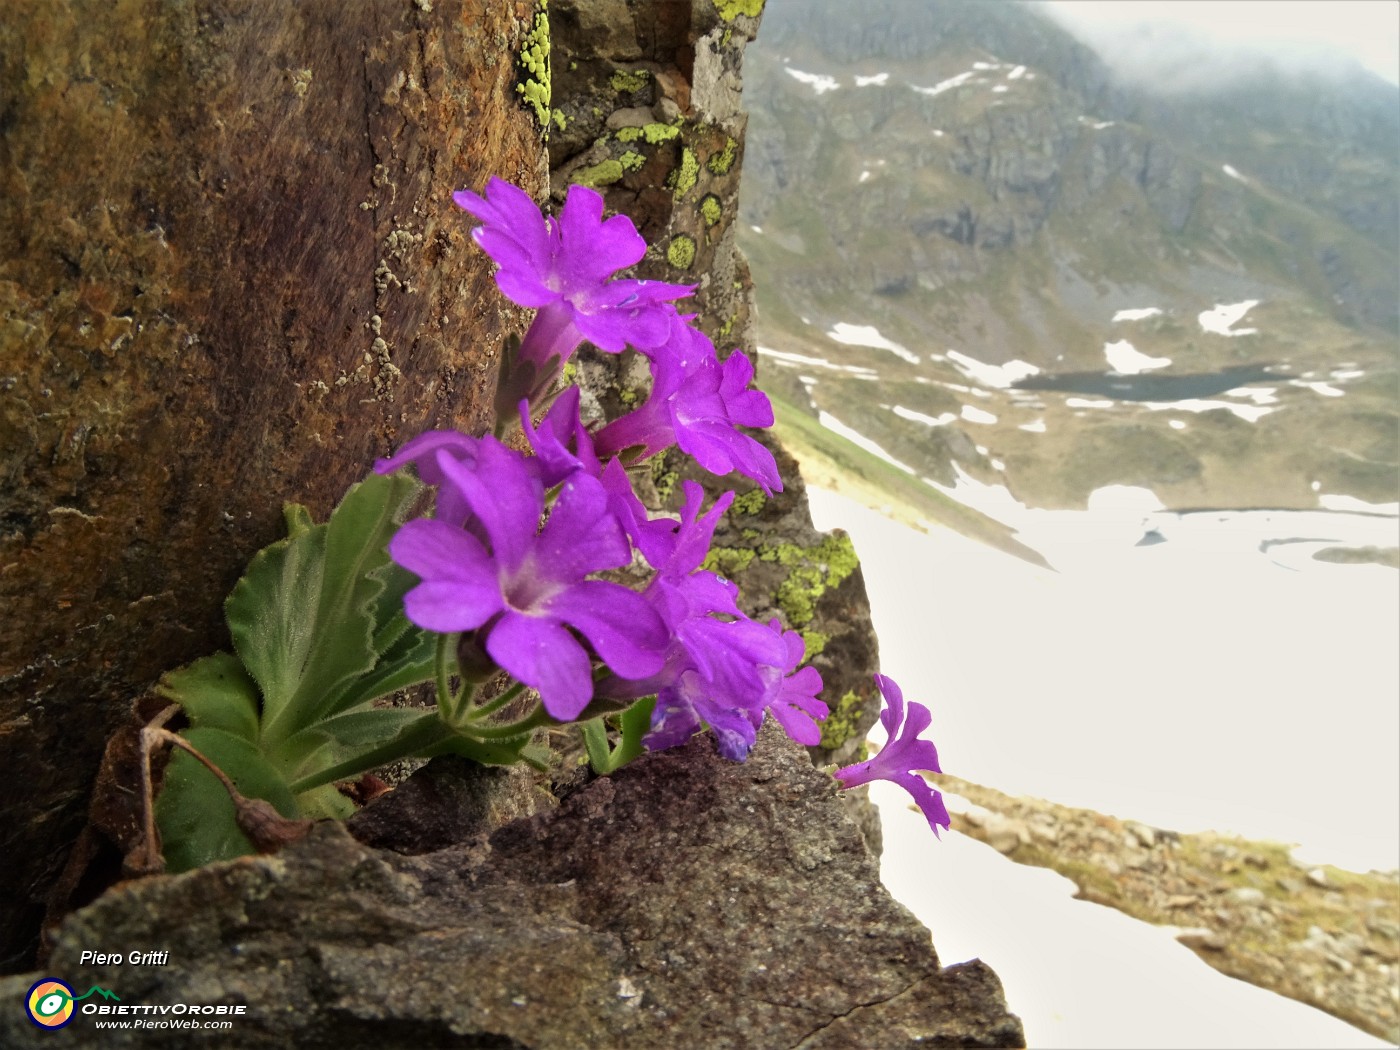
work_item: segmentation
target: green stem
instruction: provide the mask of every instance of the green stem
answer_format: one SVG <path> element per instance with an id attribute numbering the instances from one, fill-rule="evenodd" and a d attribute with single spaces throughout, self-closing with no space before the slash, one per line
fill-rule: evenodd
<path id="1" fill-rule="evenodd" d="M 521 694 L 525 687 L 523 683 L 515 682 L 498 696 L 469 712 L 467 717 L 471 720 L 483 719 L 500 710 Z"/>
<path id="2" fill-rule="evenodd" d="M 383 765 L 419 754 L 453 736 L 454 730 L 442 721 L 436 712 L 429 712 L 404 728 L 392 739 L 370 750 L 302 778 L 291 785 L 292 793 L 298 794 L 326 784 L 352 779 Z"/>
<path id="3" fill-rule="evenodd" d="M 538 706 L 520 721 L 503 725 L 487 726 L 470 725 L 459 729 L 460 735 L 481 740 L 499 740 L 519 736 L 541 726 L 552 723 L 554 721 L 542 706 Z"/>

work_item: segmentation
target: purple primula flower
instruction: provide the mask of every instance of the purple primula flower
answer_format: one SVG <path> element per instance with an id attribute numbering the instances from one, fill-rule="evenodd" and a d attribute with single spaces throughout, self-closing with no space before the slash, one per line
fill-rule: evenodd
<path id="1" fill-rule="evenodd" d="M 652 393 L 643 407 L 608 424 L 595 435 L 595 447 L 601 456 L 615 455 L 631 447 L 641 448 L 640 458 L 646 458 L 676 444 L 709 471 L 720 476 L 736 470 L 755 481 L 770 495 L 783 488 L 772 453 L 757 441 L 738 430 L 738 426 L 767 427 L 774 423 L 771 405 L 763 392 L 749 387 L 755 371 L 747 356 L 737 350 L 721 365 L 709 339 L 679 316 L 674 316 L 670 340 L 653 354 L 654 378 Z"/>
<path id="2" fill-rule="evenodd" d="M 558 398 L 542 420 L 537 431 L 531 422 L 528 402 L 522 401 L 519 406 L 523 432 L 535 455 L 530 461 L 538 471 L 544 488 L 551 488 L 578 470 L 596 478 L 602 471 L 594 450 L 591 437 L 580 418 L 580 388 L 571 385 Z"/>
<path id="3" fill-rule="evenodd" d="M 443 633 L 477 630 L 489 656 L 517 679 L 538 690 L 548 714 L 564 722 L 576 718 L 593 696 L 591 652 L 572 632 L 577 631 L 616 674 L 639 679 L 660 670 L 669 638 L 661 618 L 641 596 L 618 584 L 586 578 L 592 573 L 629 564 L 632 552 L 622 529 L 608 509 L 608 496 L 596 479 L 577 471 L 566 480 L 543 528 L 538 526 L 545 507 L 540 479 L 522 456 L 489 437 L 481 438 L 474 470 L 444 451 L 438 454 L 437 466 L 444 476 L 443 489 L 456 489 L 487 541 L 442 520 L 415 520 L 403 525 L 388 546 L 393 560 L 421 578 L 405 596 L 405 614 L 417 626 Z"/>
<path id="4" fill-rule="evenodd" d="M 768 709 L 793 741 L 808 746 L 817 746 L 821 739 L 821 730 L 817 723 L 825 719 L 829 713 L 828 706 L 816 697 L 823 687 L 822 677 L 816 668 L 809 666 L 796 670 L 805 655 L 805 643 L 801 635 L 794 631 L 783 632 L 780 621 L 774 617 L 769 624 L 770 629 L 779 634 L 787 648 L 787 658 L 782 669 L 786 676 L 780 684 L 777 694 L 770 703 Z"/>
<path id="5" fill-rule="evenodd" d="M 513 302 L 539 311 L 520 348 L 520 358 L 544 372 L 554 357 L 557 370 L 584 338 L 608 352 L 619 352 L 626 346 L 655 347 L 666 339 L 670 328 L 665 303 L 691 294 L 693 287 L 654 281 L 611 279 L 616 272 L 631 266 L 643 258 L 647 246 L 630 219 L 620 215 L 603 220 L 603 197 L 589 188 L 572 184 L 557 218 L 546 218 L 524 190 L 494 177 L 487 184 L 485 197 L 466 190 L 453 194 L 455 203 L 483 222 L 471 235 L 499 267 L 496 278 L 499 289 Z"/>
<path id="6" fill-rule="evenodd" d="M 431 430 L 423 433 L 405 443 L 393 456 L 376 460 L 374 470 L 380 474 L 389 474 L 411 463 L 416 467 L 420 478 L 424 483 L 438 487 L 435 515 L 437 520 L 460 526 L 465 522 L 469 512 L 456 490 L 449 487 L 442 488 L 445 476 L 438 464 L 439 453 L 444 454 L 469 467 L 475 466 L 479 440 L 454 430 Z"/>
<path id="7" fill-rule="evenodd" d="M 873 677 L 887 704 L 880 719 L 887 733 L 887 741 L 878 754 L 869 760 L 839 769 L 834 774 L 844 787 L 850 788 L 879 779 L 888 780 L 908 790 L 937 836 L 940 828 L 949 828 L 950 819 L 941 796 L 917 771 L 941 772 L 935 745 L 918 737 L 931 724 L 931 715 L 925 706 L 910 701 L 907 719 L 901 688 L 891 679 L 878 673 Z"/>

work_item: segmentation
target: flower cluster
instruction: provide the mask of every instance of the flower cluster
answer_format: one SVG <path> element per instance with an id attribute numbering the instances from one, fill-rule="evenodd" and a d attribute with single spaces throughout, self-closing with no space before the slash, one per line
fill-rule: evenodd
<path id="1" fill-rule="evenodd" d="M 702 486 L 687 480 L 679 518 L 651 516 L 635 493 L 625 468 L 676 445 L 712 474 L 741 473 L 770 494 L 783 489 L 771 452 L 740 428 L 771 426 L 774 417 L 766 395 L 751 387 L 753 367 L 741 352 L 721 360 L 712 342 L 675 306 L 693 287 L 616 276 L 642 258 L 647 246 L 626 216 L 603 217 L 603 199 L 590 189 L 572 185 L 558 217 L 547 218 L 521 189 L 494 178 L 483 195 L 461 190 L 453 200 L 481 222 L 472 237 L 498 265 L 496 283 L 509 300 L 538 312 L 502 365 L 496 434 L 476 437 L 449 430 L 424 433 L 375 466 L 383 474 L 411 465 L 436 492 L 434 516 L 405 523 L 388 545 L 391 558 L 419 579 L 403 598 L 407 619 L 425 630 L 462 637 L 457 651 L 478 654 L 539 694 L 544 713 L 555 722 L 579 722 L 646 704 L 650 713 L 642 745 L 653 750 L 678 745 L 708 726 L 726 758 L 744 760 L 767 713 L 797 742 L 816 746 L 828 708 L 819 698 L 821 675 L 803 662 L 804 640 L 775 621 L 757 622 L 740 611 L 737 586 L 702 567 L 717 524 L 734 497 L 727 492 L 706 510 Z M 583 423 L 577 386 L 553 393 L 566 361 L 585 340 L 607 352 L 635 349 L 650 361 L 653 384 L 641 407 L 594 430 Z M 914 704 L 902 738 L 903 700 L 892 681 L 877 679 L 896 715 L 888 725 L 891 743 L 876 759 L 837 772 L 848 786 L 884 776 L 910 788 L 934 826 L 948 823 L 937 796 L 911 769 L 938 769 L 933 744 L 913 739 L 929 724 L 926 710 Z M 646 564 L 651 577 L 637 589 L 618 582 L 617 571 Z M 530 454 L 515 450 L 498 439 L 518 417 Z M 552 405 L 537 424 L 533 413 L 553 395 Z"/>

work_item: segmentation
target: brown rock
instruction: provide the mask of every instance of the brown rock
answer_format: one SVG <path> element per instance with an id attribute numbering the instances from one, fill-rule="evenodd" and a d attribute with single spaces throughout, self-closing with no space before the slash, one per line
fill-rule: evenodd
<path id="1" fill-rule="evenodd" d="M 376 457 L 419 429 L 444 424 L 481 428 L 503 330 L 520 326 L 491 288 L 491 264 L 472 249 L 449 192 L 495 173 L 541 188 L 540 134 L 512 91 L 528 5 L 463 0 L 184 5 L 142 0 L 116 7 L 59 0 L 9 0 L 0 19 L 0 242 L 0 384 L 0 767 L 25 790 L 6 792 L 0 806 L 0 969 L 15 966 L 31 949 L 42 899 L 79 829 L 104 742 L 130 701 L 163 672 L 222 644 L 222 602 L 250 554 L 280 535 L 282 501 L 298 500 L 322 516 Z"/>
<path id="2" fill-rule="evenodd" d="M 529 1047 L 808 1047 L 1021 1046 L 1024 1038 L 990 970 L 976 962 L 941 970 L 925 929 L 881 887 L 876 865 L 842 811 L 832 779 L 812 769 L 806 753 L 769 725 L 744 765 L 721 760 L 707 738 L 641 760 L 576 792 L 557 810 L 509 824 L 484 847 L 455 847 L 412 858 L 370 849 L 330 823 L 276 857 L 247 859 L 125 885 L 69 919 L 60 933 L 48 972 L 77 984 L 110 987 L 129 1005 L 188 1001 L 247 1004 L 247 1019 L 216 1035 L 221 1047 L 483 1045 Z M 82 966 L 79 952 L 93 946 L 157 946 L 171 953 L 165 966 Z M 52 1040 L 16 1010 L 0 1012 L 0 1044 L 22 1048 Z M 0 980 L 0 999 L 20 999 L 38 974 Z M 103 1033 L 103 1046 L 140 1046 L 138 1032 Z M 83 1043 L 96 1032 L 81 1015 L 67 1034 Z"/>

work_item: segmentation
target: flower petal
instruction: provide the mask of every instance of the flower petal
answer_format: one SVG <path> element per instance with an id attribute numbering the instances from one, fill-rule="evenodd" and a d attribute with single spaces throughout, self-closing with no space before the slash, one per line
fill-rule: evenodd
<path id="1" fill-rule="evenodd" d="M 612 671 L 621 678 L 640 679 L 657 673 L 662 667 L 669 641 L 669 635 L 660 617 L 641 596 L 621 585 L 604 581 L 584 581 L 552 597 L 547 606 L 550 614 L 581 632 Z"/>
<path id="2" fill-rule="evenodd" d="M 484 623 L 504 606 L 495 566 L 479 542 L 463 530 L 441 521 L 420 519 L 405 523 L 388 544 L 389 555 L 398 564 L 419 576 L 422 581 L 404 595 L 405 613 L 411 622 L 426 629 L 445 633 L 473 629 Z"/>
<path id="3" fill-rule="evenodd" d="M 593 694 L 591 663 L 583 647 L 565 627 L 549 619 L 508 612 L 496 624 L 487 636 L 486 647 L 491 657 L 518 680 L 539 691 L 545 709 L 553 717 L 561 721 L 573 720 L 586 707 Z"/>

